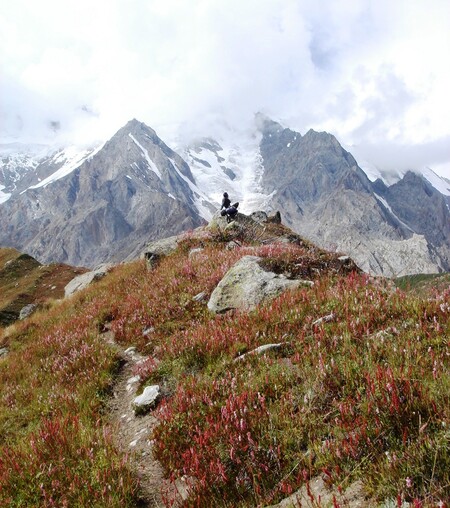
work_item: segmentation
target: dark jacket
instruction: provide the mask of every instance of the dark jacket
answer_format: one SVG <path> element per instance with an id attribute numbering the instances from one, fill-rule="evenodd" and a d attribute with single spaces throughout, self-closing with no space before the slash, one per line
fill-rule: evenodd
<path id="1" fill-rule="evenodd" d="M 231 203 L 231 201 L 228 197 L 224 197 L 222 201 L 221 209 L 225 208 L 225 209 L 230 207 Z"/>

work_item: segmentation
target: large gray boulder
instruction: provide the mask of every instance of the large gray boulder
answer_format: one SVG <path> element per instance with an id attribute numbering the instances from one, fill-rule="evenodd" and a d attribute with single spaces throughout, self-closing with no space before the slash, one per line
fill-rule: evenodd
<path id="1" fill-rule="evenodd" d="M 246 311 L 251 311 L 263 302 L 273 298 L 279 295 L 286 290 L 298 288 L 303 285 L 312 286 L 313 282 L 309 281 L 288 279 L 284 276 L 263 270 L 259 264 L 260 258 L 256 256 L 245 256 L 232 267 L 225 275 L 213 292 L 208 303 L 208 309 L 215 313 L 223 313 L 234 309 Z"/>
<path id="2" fill-rule="evenodd" d="M 69 282 L 65 287 L 65 297 L 69 297 L 76 292 L 81 290 L 85 288 L 92 283 L 97 281 L 103 278 L 107 274 L 109 269 L 114 265 L 110 264 L 105 264 L 92 271 L 83 274 L 76 277 Z"/>
<path id="3" fill-rule="evenodd" d="M 142 255 L 147 262 L 149 268 L 153 267 L 161 258 L 175 251 L 178 245 L 178 243 L 183 237 L 183 235 L 176 235 L 148 243 Z"/>

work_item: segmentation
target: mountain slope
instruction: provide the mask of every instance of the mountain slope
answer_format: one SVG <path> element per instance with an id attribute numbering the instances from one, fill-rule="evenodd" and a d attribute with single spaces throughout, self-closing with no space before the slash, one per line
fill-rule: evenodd
<path id="1" fill-rule="evenodd" d="M 159 139 L 154 131 L 133 119 L 97 152 L 68 174 L 46 185 L 29 187 L 25 192 L 6 202 L 0 207 L 0 220 L 9 226 L 0 233 L 0 244 L 17 246 L 44 261 L 53 260 L 68 262 L 75 265 L 93 266 L 106 260 L 122 259 L 135 250 L 148 239 L 179 232 L 200 225 L 205 204 L 201 193 L 196 186 L 189 168 L 185 162 Z"/>
<path id="2" fill-rule="evenodd" d="M 29 188 L 37 188 L 48 184 L 68 174 L 94 153 L 96 149 L 80 149 L 73 146 L 57 149 L 44 145 L 23 145 L 19 143 L 14 143 L 0 146 L 0 197 L 0 202 L 5 201 L 19 194 Z"/>
<path id="3" fill-rule="evenodd" d="M 263 137 L 260 145 L 264 168 L 262 187 L 266 194 L 275 193 L 270 202 L 272 208 L 282 210 L 290 227 L 322 246 L 344 252 L 352 256 L 361 268 L 371 273 L 391 275 L 449 270 L 450 236 L 449 224 L 450 216 L 444 197 L 429 185 L 425 186 L 424 179 L 409 173 L 392 188 L 382 187 L 380 183 L 373 184 L 359 167 L 352 155 L 345 151 L 331 134 L 311 131 L 302 136 L 266 118 L 262 126 Z M 423 208 L 414 218 L 410 208 L 420 199 Z M 424 189 L 436 199 L 422 200 Z M 428 219 L 419 221 L 425 210 Z M 403 193 L 399 190 L 406 187 L 408 191 Z M 435 232 L 437 224 L 440 233 Z"/>
<path id="4" fill-rule="evenodd" d="M 226 190 L 234 201 L 240 202 L 240 210 L 244 213 L 250 213 L 257 210 L 267 209 L 270 196 L 263 193 L 260 183 L 264 169 L 259 149 L 260 133 L 248 136 L 248 133 L 243 133 L 239 140 L 224 139 L 219 142 L 211 138 L 205 138 L 197 140 L 185 146 L 180 146 L 179 151 L 190 166 L 198 185 L 208 197 L 209 201 L 219 207 L 222 200 L 222 195 Z"/>
<path id="5" fill-rule="evenodd" d="M 351 255 L 362 269 L 374 274 L 394 276 L 416 273 L 433 273 L 450 270 L 450 196 L 445 195 L 446 183 L 429 169 L 424 176 L 409 172 L 391 176 L 388 187 L 386 178 L 372 181 L 360 167 L 354 157 L 330 134 L 311 130 L 303 135 L 283 126 L 259 113 L 255 120 L 255 131 L 224 134 L 223 139 L 203 138 L 178 147 L 179 155 L 165 144 L 150 127 L 133 119 L 104 145 L 91 152 L 82 153 L 66 150 L 38 160 L 24 153 L 23 169 L 12 160 L 5 162 L 0 177 L 0 220 L 5 226 L 0 231 L 0 245 L 12 246 L 28 252 L 42 260 L 56 260 L 91 266 L 104 261 L 132 259 L 149 240 L 190 229 L 209 219 L 220 204 L 223 192 L 228 192 L 233 202 L 239 201 L 241 211 L 247 214 L 257 210 L 280 211 L 289 226 L 320 246 Z M 377 171 L 372 170 L 368 172 L 371 179 Z"/>
<path id="6" fill-rule="evenodd" d="M 87 270 L 60 264 L 42 265 L 29 255 L 20 253 L 14 249 L 0 249 L 0 326 L 5 326 L 17 320 L 23 307 L 32 304 L 38 306 L 50 299 L 59 299 L 64 297 L 64 289 L 68 282 L 76 276 Z"/>
<path id="7" fill-rule="evenodd" d="M 176 487 L 170 492 L 163 491 L 167 506 L 238 508 L 273 505 L 299 489 L 308 490 L 310 503 L 319 506 L 325 497 L 345 507 L 340 497 L 357 484 L 359 506 L 389 506 L 393 505 L 444 506 L 450 494 L 448 342 L 450 302 L 448 289 L 423 298 L 397 290 L 389 281 L 337 268 L 342 264 L 335 253 L 325 252 L 282 227 L 271 231 L 274 242 L 256 242 L 251 225 L 245 232 L 251 243 L 244 242 L 240 228 L 225 231 L 196 230 L 179 242 L 177 249 L 148 271 L 144 261 L 118 265 L 101 280 L 60 305 L 0 333 L 0 350 L 7 340 L 9 352 L 0 358 L 0 504 L 7 506 L 104 506 L 123 507 L 152 506 L 152 495 L 143 498 L 138 481 L 147 472 L 133 467 L 133 453 L 139 441 L 139 465 L 152 452 Z M 286 277 L 307 279 L 314 284 L 288 291 L 248 313 L 236 310 L 231 317 L 210 314 L 206 303 L 231 267 L 245 256 L 260 257 L 264 268 Z M 108 412 L 108 401 L 116 392 L 116 380 L 123 364 L 119 351 L 126 348 L 141 359 L 129 384 L 160 385 L 162 397 L 151 413 L 152 434 L 148 426 L 126 442 L 126 451 L 118 451 Z M 138 421 L 130 406 L 120 415 L 122 420 Z M 179 490 L 189 496 L 175 505 L 170 494 Z M 235 248 L 230 250 L 229 238 L 234 230 Z M 320 481 L 322 485 L 321 500 L 314 487 Z"/>

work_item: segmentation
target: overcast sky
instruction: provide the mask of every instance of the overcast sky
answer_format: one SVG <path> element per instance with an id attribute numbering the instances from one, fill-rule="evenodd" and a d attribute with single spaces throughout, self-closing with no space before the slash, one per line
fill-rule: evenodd
<path id="1" fill-rule="evenodd" d="M 255 112 L 262 111 L 283 124 L 304 134 L 308 129 L 327 130 L 348 146 L 354 145 L 373 162 L 387 169 L 412 169 L 427 165 L 450 179 L 450 59 L 450 0 L 68 0 L 15 0 L 4 3 L 0 15 L 1 80 L 0 85 L 0 141 L 48 142 L 57 140 L 81 143 L 110 136 L 130 119 L 135 117 L 151 126 L 162 136 L 180 125 L 192 135 L 214 134 L 219 124 L 238 129 L 250 126 Z"/>

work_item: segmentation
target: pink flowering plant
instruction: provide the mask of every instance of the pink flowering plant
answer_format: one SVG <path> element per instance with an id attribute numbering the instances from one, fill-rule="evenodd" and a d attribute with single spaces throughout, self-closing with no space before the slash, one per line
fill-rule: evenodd
<path id="1" fill-rule="evenodd" d="M 450 291 L 445 289 L 425 297 L 396 289 L 390 280 L 372 278 L 354 269 L 342 270 L 336 256 L 304 243 L 259 245 L 239 239 L 237 249 L 226 250 L 220 238 L 205 234 L 201 239 L 191 236 L 149 271 L 143 261 L 117 266 L 107 277 L 79 295 L 15 327 L 5 338 L 12 352 L 0 362 L 0 500 L 13 506 L 136 506 L 140 488 L 126 457 L 115 449 L 105 413 L 105 404 L 119 364 L 115 350 L 101 337 L 110 330 L 121 347 L 134 346 L 149 358 L 135 369 L 143 385 L 157 383 L 164 387 L 164 398 L 154 413 L 160 421 L 154 432 L 154 452 L 172 482 L 183 477 L 190 489 L 184 506 L 262 506 L 275 503 L 321 474 L 327 484 L 342 491 L 356 479 L 363 479 L 367 496 L 377 502 L 411 503 L 415 506 L 436 506 L 450 497 L 448 341 L 450 334 Z M 248 313 L 238 312 L 221 316 L 210 314 L 205 303 L 227 270 L 244 255 L 262 256 L 264 267 L 287 276 L 311 280 L 315 285 L 290 291 Z M 277 348 L 260 355 L 251 352 L 265 344 L 278 344 Z"/>

